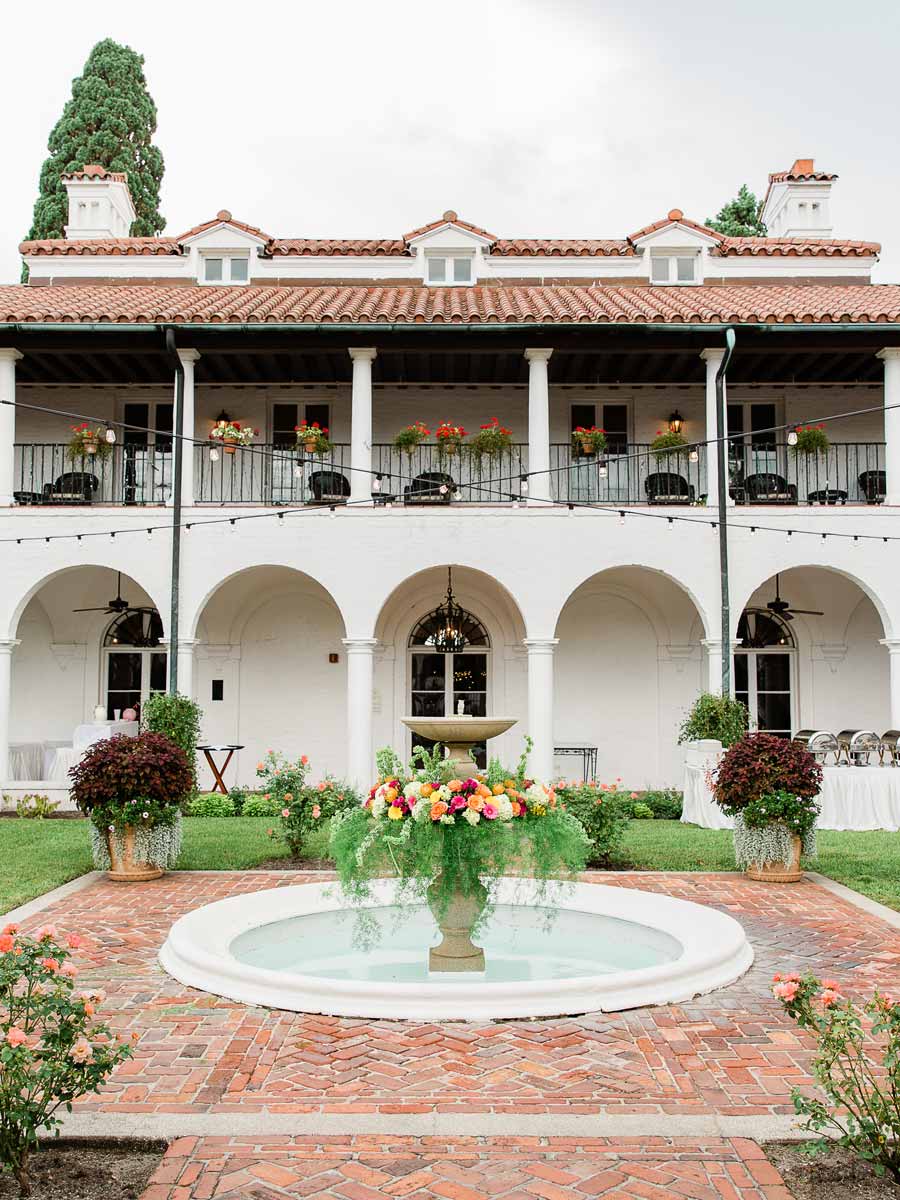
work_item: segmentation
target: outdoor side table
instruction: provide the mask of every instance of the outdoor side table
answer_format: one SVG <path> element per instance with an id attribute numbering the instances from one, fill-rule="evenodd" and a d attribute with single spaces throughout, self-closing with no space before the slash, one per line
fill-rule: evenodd
<path id="1" fill-rule="evenodd" d="M 233 744 L 222 744 L 220 745 L 200 745 L 196 748 L 203 752 L 215 781 L 212 792 L 220 792 L 224 795 L 228 795 L 228 789 L 224 781 L 223 776 L 228 767 L 235 752 L 245 747 L 241 745 Z M 213 758 L 214 753 L 228 753 L 220 769 Z"/>
<path id="2" fill-rule="evenodd" d="M 554 746 L 554 756 L 576 755 L 582 758 L 583 779 L 587 781 L 592 779 L 596 776 L 598 749 L 596 745 L 584 744 L 572 744 L 567 743 Z"/>

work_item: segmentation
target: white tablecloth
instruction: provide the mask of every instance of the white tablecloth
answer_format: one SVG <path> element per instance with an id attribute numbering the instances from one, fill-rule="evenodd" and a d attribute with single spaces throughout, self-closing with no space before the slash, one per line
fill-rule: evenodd
<path id="1" fill-rule="evenodd" d="M 880 829 L 900 831 L 900 767 L 843 767 L 825 766 L 823 770 L 823 785 L 820 795 L 821 813 L 817 824 L 819 828 L 839 831 Z M 709 828 L 731 828 L 733 823 L 714 802 L 708 789 L 706 769 L 686 763 L 684 778 L 684 805 L 681 821 Z"/>
<path id="2" fill-rule="evenodd" d="M 46 781 L 58 781 L 69 782 L 69 769 L 77 764 L 84 751 L 69 745 L 55 748 L 49 748 L 44 752 L 43 773 L 41 778 Z"/>
<path id="3" fill-rule="evenodd" d="M 119 734 L 135 737 L 139 734 L 139 725 L 137 721 L 106 721 L 86 723 L 76 727 L 73 737 L 73 744 L 75 748 L 81 751 L 98 741 L 110 738 Z"/>

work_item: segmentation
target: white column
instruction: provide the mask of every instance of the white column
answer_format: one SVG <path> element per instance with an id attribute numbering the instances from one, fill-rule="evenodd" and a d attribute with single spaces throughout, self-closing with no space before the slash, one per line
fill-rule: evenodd
<path id="1" fill-rule="evenodd" d="M 559 639 L 553 638 L 526 638 L 524 642 L 528 656 L 528 732 L 533 742 L 529 765 L 529 770 L 533 778 L 545 783 L 551 782 L 553 777 L 554 752 L 553 727 L 554 695 L 553 654 Z"/>
<path id="2" fill-rule="evenodd" d="M 707 444 L 705 448 L 707 489 L 707 507 L 715 507 L 718 503 L 718 452 L 717 405 L 715 379 L 719 367 L 724 356 L 724 349 L 716 347 L 703 350 L 700 355 L 706 364 L 705 407 Z M 728 435 L 727 418 L 727 392 L 726 390 L 723 437 Z M 726 503 L 730 506 L 735 503 L 726 490 Z M 728 461 L 728 451 L 726 442 L 726 470 Z"/>
<path id="3" fill-rule="evenodd" d="M 553 497 L 552 478 L 549 473 L 550 463 L 549 389 L 548 364 L 553 351 L 548 348 L 527 348 L 524 353 L 529 365 L 528 436 L 529 505 L 542 505 Z"/>
<path id="4" fill-rule="evenodd" d="M 377 644 L 377 638 L 345 638 L 343 642 L 347 657 L 347 780 L 361 791 L 366 792 L 374 781 L 372 717 L 374 650 Z"/>
<path id="5" fill-rule="evenodd" d="M 900 348 L 891 347 L 881 350 L 876 357 L 884 361 L 884 429 L 885 451 L 886 490 L 885 504 L 900 505 Z M 891 404 L 899 407 L 888 408 Z"/>
<path id="6" fill-rule="evenodd" d="M 16 396 L 15 379 L 15 362 L 23 357 L 17 350 L 9 348 L 0 348 L 0 506 L 12 505 L 14 485 L 15 401 Z"/>
<path id="7" fill-rule="evenodd" d="M 706 690 L 713 694 L 720 695 L 722 691 L 722 667 L 723 645 L 727 644 L 732 655 L 739 646 L 741 642 L 735 641 L 724 643 L 722 639 L 702 639 L 702 645 L 706 649 L 708 673 Z M 731 677 L 731 692 L 734 693 L 734 672 L 732 668 Z"/>
<path id="8" fill-rule="evenodd" d="M 6 785 L 9 781 L 9 721 L 11 702 L 11 678 L 12 652 L 19 643 L 18 639 L 1 639 L 0 644 L 0 784 Z"/>
<path id="9" fill-rule="evenodd" d="M 350 502 L 371 501 L 372 485 L 372 455 L 371 451 L 372 435 L 372 364 L 377 354 L 376 347 L 353 347 L 347 350 L 352 360 L 351 440 Z"/>
<path id="10" fill-rule="evenodd" d="M 881 639 L 880 644 L 886 647 L 889 653 L 890 675 L 890 728 L 895 729 L 900 729 L 900 639 Z"/>
<path id="11" fill-rule="evenodd" d="M 190 699 L 194 699 L 194 668 L 196 639 L 184 638 L 179 637 L 178 648 L 178 693 Z"/>
<path id="12" fill-rule="evenodd" d="M 190 506 L 194 504 L 194 475 L 195 451 L 193 441 L 195 434 L 195 395 L 194 364 L 201 356 L 199 352 L 193 349 L 179 349 L 177 353 L 184 370 L 184 397 L 182 457 L 182 484 L 181 493 L 183 506 Z M 179 661 L 179 679 L 181 674 L 181 666 Z"/>

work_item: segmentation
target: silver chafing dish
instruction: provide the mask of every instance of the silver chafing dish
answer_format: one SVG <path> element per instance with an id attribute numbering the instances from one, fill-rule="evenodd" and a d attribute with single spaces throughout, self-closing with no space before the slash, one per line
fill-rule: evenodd
<path id="1" fill-rule="evenodd" d="M 894 767 L 900 762 L 900 730 L 893 729 L 887 731 L 882 735 L 881 742 L 881 758 L 883 763 L 886 756 Z"/>
<path id="2" fill-rule="evenodd" d="M 847 765 L 853 765 L 857 766 L 870 763 L 872 753 L 881 753 L 882 740 L 873 731 L 865 730 L 841 730 L 837 736 L 841 756 L 845 757 Z"/>
<path id="3" fill-rule="evenodd" d="M 792 740 L 804 746 L 818 761 L 825 762 L 829 754 L 834 754 L 834 763 L 838 762 L 840 750 L 838 739 L 831 732 L 803 729 L 794 734 Z"/>

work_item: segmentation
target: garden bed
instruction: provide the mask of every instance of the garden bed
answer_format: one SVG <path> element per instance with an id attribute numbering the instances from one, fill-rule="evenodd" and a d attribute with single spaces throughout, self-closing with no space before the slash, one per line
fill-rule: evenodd
<path id="1" fill-rule="evenodd" d="M 877 1176 L 870 1165 L 855 1157 L 851 1152 L 837 1146 L 827 1154 L 810 1156 L 799 1149 L 797 1141 L 774 1141 L 763 1144 L 763 1148 L 770 1162 L 781 1174 L 785 1184 L 796 1200 L 820 1200 L 824 1197 L 840 1196 L 842 1200 L 896 1200 L 900 1195 L 900 1187 L 887 1178 Z"/>
<path id="2" fill-rule="evenodd" d="M 32 1189 L 29 1200 L 112 1200 L 138 1200 L 166 1152 L 167 1142 L 154 1140 L 78 1140 L 61 1138 L 42 1142 L 40 1151 L 32 1158 Z M 18 1185 L 11 1175 L 4 1173 L 0 1175 L 0 1200 L 17 1200 L 20 1194 Z"/>

